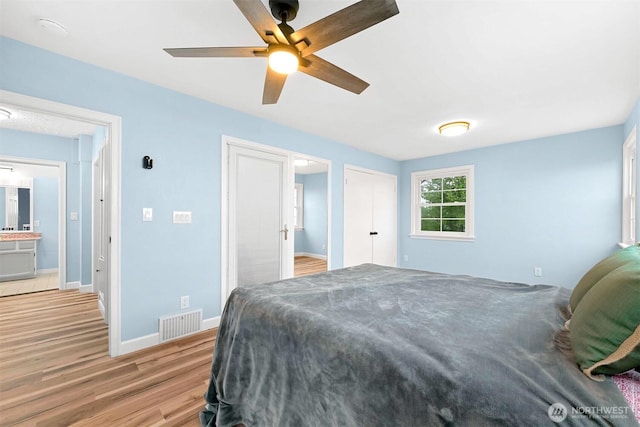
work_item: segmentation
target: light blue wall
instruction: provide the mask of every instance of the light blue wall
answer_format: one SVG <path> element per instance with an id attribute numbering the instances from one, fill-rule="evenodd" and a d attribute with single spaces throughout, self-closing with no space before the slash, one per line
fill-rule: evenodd
<path id="1" fill-rule="evenodd" d="M 67 224 L 66 238 L 67 248 L 66 258 L 67 282 L 75 282 L 80 281 L 81 263 L 80 231 L 80 221 L 70 221 L 70 212 L 79 212 L 80 206 L 80 184 L 78 156 L 78 142 L 74 139 L 23 132 L 7 129 L 0 129 L 0 155 L 46 160 L 61 161 L 66 162 L 67 170 L 67 212 L 66 216 Z M 49 218 L 35 218 L 41 220 L 41 228 L 44 221 L 50 223 Z M 34 226 L 34 231 L 38 231 Z"/>
<path id="2" fill-rule="evenodd" d="M 92 137 L 92 143 L 91 162 L 92 162 L 98 159 L 100 149 L 104 146 L 107 135 L 107 128 L 103 126 L 96 127 L 96 129 Z"/>
<path id="3" fill-rule="evenodd" d="M 121 260 L 122 340 L 128 340 L 157 332 L 157 317 L 178 311 L 180 296 L 190 295 L 193 307 L 203 307 L 206 319 L 221 314 L 220 285 L 220 199 L 221 135 L 228 135 L 331 160 L 333 170 L 331 182 L 332 262 L 335 269 L 343 264 L 343 173 L 345 163 L 399 175 L 399 258 L 401 266 L 527 282 L 542 282 L 571 286 L 590 265 L 613 250 L 619 237 L 622 126 L 511 144 L 401 163 L 172 91 L 5 38 L 0 38 L 1 89 L 122 116 Z M 411 171 L 471 163 L 476 164 L 476 240 L 473 244 L 409 239 L 409 188 Z M 192 210 L 193 225 L 174 225 L 171 221 L 171 210 Z M 141 222 L 142 207 L 154 208 L 154 222 Z M 153 170 L 141 168 L 141 157 L 149 154 L 154 160 Z M 542 266 L 545 277 L 533 278 L 533 266 Z M 410 261 L 402 262 L 405 253 Z"/>
<path id="4" fill-rule="evenodd" d="M 636 103 L 634 108 L 630 114 L 628 119 L 624 124 L 624 141 L 629 135 L 635 126 L 636 132 L 636 146 L 637 152 L 636 159 L 640 159 L 640 97 Z M 640 239 L 639 234 L 640 236 L 640 215 L 637 215 L 636 230 L 636 238 Z M 640 178 L 640 161 L 636 161 L 637 169 L 636 177 Z M 640 197 L 637 197 L 637 203 L 636 212 L 640 214 Z M 639 190 L 640 192 L 640 186 L 638 186 Z"/>
<path id="5" fill-rule="evenodd" d="M 402 162 L 399 183 L 399 257 L 401 266 L 449 273 L 462 274 L 528 283 L 543 283 L 572 287 L 593 264 L 615 250 L 620 237 L 621 211 L 621 164 L 623 132 L 622 125 L 422 159 Z M 412 239 L 408 237 L 410 230 L 410 175 L 413 171 L 475 164 L 475 226 L 476 238 L 474 242 L 460 242 Z M 543 277 L 533 277 L 534 267 L 543 267 Z M 408 261 L 402 261 L 406 254 Z"/>
<path id="6" fill-rule="evenodd" d="M 221 314 L 220 283 L 220 192 L 221 138 L 223 134 L 331 160 L 333 169 L 331 186 L 332 202 L 332 259 L 334 267 L 341 267 L 343 257 L 343 172 L 345 163 L 394 174 L 399 172 L 398 162 L 283 126 L 43 50 L 6 38 L 0 38 L 1 89 L 122 116 L 121 191 L 121 286 L 122 340 L 128 340 L 157 332 L 158 317 L 180 310 L 180 295 L 190 295 L 192 307 L 203 307 L 205 319 Z M 188 210 L 193 212 L 193 225 L 174 225 L 171 221 L 172 210 Z M 142 223 L 142 207 L 154 208 L 154 221 Z M 142 170 L 141 158 L 149 154 L 154 160 L 154 169 Z M 257 93 L 254 102 L 261 102 Z"/>
<path id="7" fill-rule="evenodd" d="M 34 227 L 34 231 L 42 233 L 42 237 L 37 244 L 37 266 L 38 270 L 49 269 L 58 269 L 58 249 L 59 245 L 58 226 L 58 179 L 51 177 L 34 177 L 33 183 L 34 213 L 34 219 L 39 221 L 39 227 Z"/>
<path id="8" fill-rule="evenodd" d="M 324 256 L 327 255 L 328 209 L 328 193 L 327 191 L 328 173 L 318 173 L 316 174 L 297 174 L 295 178 L 296 183 L 304 184 L 304 230 L 300 231 L 296 231 L 295 250 L 296 253 L 305 253 Z"/>

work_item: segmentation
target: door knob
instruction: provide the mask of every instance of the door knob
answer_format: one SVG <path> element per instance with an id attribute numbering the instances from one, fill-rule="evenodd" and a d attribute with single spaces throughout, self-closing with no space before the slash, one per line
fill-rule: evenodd
<path id="1" fill-rule="evenodd" d="M 374 231 L 373 231 L 368 234 L 372 235 L 378 235 L 378 232 Z"/>

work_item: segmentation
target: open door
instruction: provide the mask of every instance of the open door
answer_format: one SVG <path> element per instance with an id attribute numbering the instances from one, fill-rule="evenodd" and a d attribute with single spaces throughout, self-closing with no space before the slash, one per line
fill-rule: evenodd
<path id="1" fill-rule="evenodd" d="M 255 284 L 275 281 L 292 276 L 292 266 L 287 257 L 293 237 L 293 226 L 290 221 L 290 209 L 288 156 L 270 152 L 230 144 L 228 153 L 229 215 L 228 292 L 238 286 L 250 286 Z M 222 295 L 225 300 L 227 295 Z"/>
<path id="2" fill-rule="evenodd" d="M 93 164 L 93 183 L 94 187 L 93 212 L 93 226 L 94 230 L 93 249 L 93 263 L 94 267 L 93 280 L 95 291 L 98 295 L 98 307 L 106 323 L 109 324 L 109 238 L 109 196 L 110 196 L 108 175 L 109 167 L 109 145 L 105 145 L 100 149 L 97 160 Z"/>

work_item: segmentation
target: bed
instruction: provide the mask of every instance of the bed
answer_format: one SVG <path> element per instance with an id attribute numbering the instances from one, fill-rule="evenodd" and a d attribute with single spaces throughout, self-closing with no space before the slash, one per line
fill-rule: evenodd
<path id="1" fill-rule="evenodd" d="M 587 378 L 554 342 L 554 336 L 564 327 L 563 309 L 567 304 L 572 290 L 544 285 L 532 286 L 464 276 L 455 276 L 367 264 L 233 291 L 227 302 L 218 332 L 205 408 L 201 414 L 201 425 L 227 427 L 239 425 L 252 426 L 503 426 L 578 425 L 639 425 L 624 397 L 611 377 L 600 383 Z"/>

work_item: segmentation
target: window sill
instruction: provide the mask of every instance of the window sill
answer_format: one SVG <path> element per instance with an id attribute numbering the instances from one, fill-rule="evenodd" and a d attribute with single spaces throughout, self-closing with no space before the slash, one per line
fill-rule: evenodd
<path id="1" fill-rule="evenodd" d="M 475 241 L 475 236 L 438 236 L 434 235 L 414 234 L 410 234 L 409 237 L 413 239 L 422 239 L 437 240 L 454 241 L 458 241 L 471 242 Z"/>

